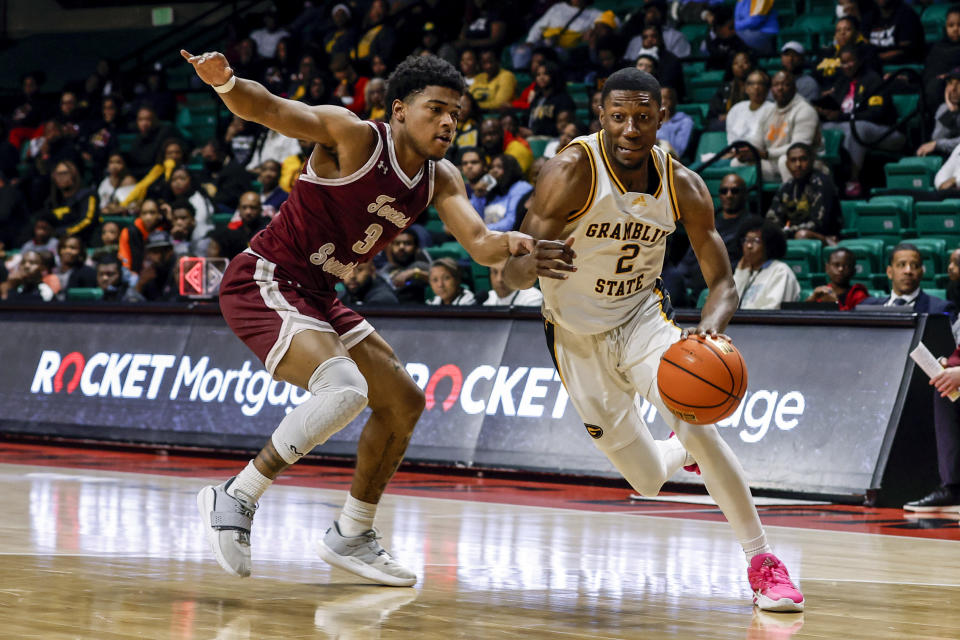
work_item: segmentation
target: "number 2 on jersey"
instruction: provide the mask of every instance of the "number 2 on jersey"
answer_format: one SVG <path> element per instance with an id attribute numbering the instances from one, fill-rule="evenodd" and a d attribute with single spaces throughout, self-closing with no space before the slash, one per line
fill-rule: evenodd
<path id="1" fill-rule="evenodd" d="M 616 273 L 618 274 L 631 272 L 633 269 L 633 264 L 629 262 L 633 260 L 638 256 L 640 249 L 640 245 L 636 244 L 626 244 L 621 248 L 624 255 L 620 257 L 617 263 Z"/>
<path id="2" fill-rule="evenodd" d="M 364 240 L 358 241 L 352 246 L 353 251 L 359 254 L 365 254 L 372 248 L 381 235 L 383 230 L 382 226 L 374 223 L 369 225 L 366 230 L 366 236 Z"/>

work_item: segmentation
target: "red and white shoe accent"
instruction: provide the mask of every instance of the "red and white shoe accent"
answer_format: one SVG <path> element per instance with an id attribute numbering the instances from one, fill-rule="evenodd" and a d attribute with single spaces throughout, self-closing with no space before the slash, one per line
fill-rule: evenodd
<path id="1" fill-rule="evenodd" d="M 701 471 L 698 464 L 695 462 L 689 465 L 685 465 L 682 467 L 685 471 L 701 475 Z M 667 439 L 675 437 L 675 432 L 671 432 Z M 688 453 L 687 453 L 688 457 L 693 457 Z"/>
<path id="2" fill-rule="evenodd" d="M 753 592 L 753 603 L 763 611 L 794 612 L 802 611 L 804 607 L 804 597 L 790 579 L 786 566 L 772 553 L 758 554 L 752 558 L 747 570 L 749 583 Z"/>

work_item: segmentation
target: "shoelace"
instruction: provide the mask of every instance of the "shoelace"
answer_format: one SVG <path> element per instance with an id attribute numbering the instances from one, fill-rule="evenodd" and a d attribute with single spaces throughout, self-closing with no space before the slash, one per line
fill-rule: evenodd
<path id="1" fill-rule="evenodd" d="M 371 529 L 361 534 L 369 539 L 367 543 L 374 552 L 379 556 L 386 556 L 387 560 L 392 560 L 392 557 L 378 542 L 382 537 L 376 529 Z"/>
<path id="2" fill-rule="evenodd" d="M 792 584 L 788 574 L 784 568 L 780 565 L 767 564 L 765 561 L 757 572 L 760 574 L 760 584 L 763 586 L 768 586 L 771 584 Z"/>

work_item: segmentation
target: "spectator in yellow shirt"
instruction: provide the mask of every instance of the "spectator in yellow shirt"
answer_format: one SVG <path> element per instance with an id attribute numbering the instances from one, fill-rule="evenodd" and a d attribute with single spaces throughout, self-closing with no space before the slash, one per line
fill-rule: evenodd
<path id="1" fill-rule="evenodd" d="M 469 89 L 481 109 L 489 111 L 509 108 L 514 97 L 517 82 L 515 76 L 511 71 L 501 68 L 497 51 L 492 49 L 487 49 L 481 52 L 480 64 L 482 72 L 476 75 Z"/>

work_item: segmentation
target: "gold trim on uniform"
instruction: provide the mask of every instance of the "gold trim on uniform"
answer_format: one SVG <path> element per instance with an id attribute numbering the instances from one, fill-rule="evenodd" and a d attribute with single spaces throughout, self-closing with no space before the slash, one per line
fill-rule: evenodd
<path id="1" fill-rule="evenodd" d="M 674 160 L 668 155 L 666 155 L 666 159 L 669 164 L 667 170 L 669 184 L 671 205 L 673 206 L 674 220 L 680 220 L 680 210 L 678 206 L 676 190 L 674 182 Z"/>
<path id="2" fill-rule="evenodd" d="M 591 185 L 588 198 L 586 202 L 582 208 L 567 217 L 567 222 L 573 222 L 581 218 L 589 211 L 593 204 L 597 193 L 598 179 L 598 173 L 594 155 L 585 141 L 579 140 L 574 140 L 569 145 L 576 144 L 582 147 L 586 153 L 591 167 Z"/>
<path id="3" fill-rule="evenodd" d="M 601 154 L 604 164 L 615 186 L 617 187 L 621 194 L 625 194 L 628 190 L 624 186 L 614 171 L 612 166 L 608 159 L 602 135 L 603 131 L 602 130 L 596 133 L 598 137 Z"/>
<path id="4" fill-rule="evenodd" d="M 616 174 L 608 158 L 602 135 L 602 131 L 597 133 L 602 158 L 607 171 L 616 187 L 617 187 L 621 194 L 625 194 L 629 191 L 622 183 Z M 651 195 L 658 200 L 663 190 L 663 174 L 658 166 L 655 151 L 651 148 L 650 154 L 651 160 L 658 177 L 658 184 L 656 192 Z M 647 193 L 650 193 L 648 188 Z"/>
<path id="5" fill-rule="evenodd" d="M 652 196 L 657 199 L 662 195 L 664 179 L 663 174 L 658 166 L 656 154 L 651 147 L 651 161 L 657 174 L 658 178 L 658 186 L 656 191 Z M 665 154 L 668 159 L 670 157 Z"/>
<path id="6" fill-rule="evenodd" d="M 653 290 L 658 297 L 658 302 L 659 310 L 660 314 L 664 321 L 670 324 L 679 329 L 680 328 L 675 321 L 669 318 L 666 314 L 664 310 L 664 295 L 662 289 L 655 284 L 654 283 Z"/>

